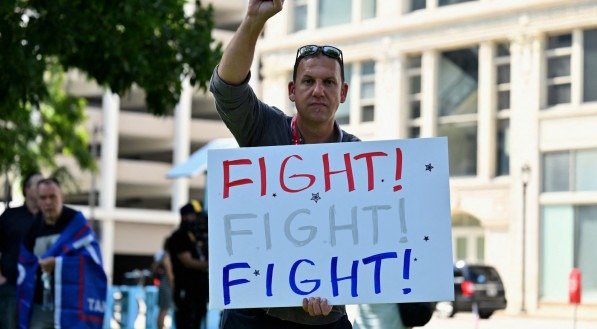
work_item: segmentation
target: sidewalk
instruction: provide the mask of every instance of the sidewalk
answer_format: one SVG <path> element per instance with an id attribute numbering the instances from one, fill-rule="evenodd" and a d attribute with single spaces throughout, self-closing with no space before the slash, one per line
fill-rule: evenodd
<path id="1" fill-rule="evenodd" d="M 497 313 L 487 320 L 477 320 L 472 313 L 457 313 L 454 318 L 440 318 L 436 315 L 432 319 L 424 328 L 429 329 L 465 329 L 467 328 L 474 329 L 561 329 L 574 328 L 573 318 L 571 313 L 569 318 L 559 317 L 532 316 L 512 315 L 507 315 L 503 313 Z M 597 329 L 597 320 L 577 320 L 575 329 Z"/>

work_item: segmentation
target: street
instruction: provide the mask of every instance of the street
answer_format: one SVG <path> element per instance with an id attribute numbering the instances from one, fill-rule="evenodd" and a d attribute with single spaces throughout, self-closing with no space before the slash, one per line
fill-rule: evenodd
<path id="1" fill-rule="evenodd" d="M 568 318 L 555 318 L 506 315 L 501 313 L 497 313 L 487 320 L 476 320 L 474 316 L 470 313 L 458 313 L 452 318 L 440 318 L 436 314 L 424 328 L 429 329 L 520 329 L 574 329 L 572 315 Z M 576 324 L 576 329 L 597 329 L 597 321 L 579 320 Z"/>

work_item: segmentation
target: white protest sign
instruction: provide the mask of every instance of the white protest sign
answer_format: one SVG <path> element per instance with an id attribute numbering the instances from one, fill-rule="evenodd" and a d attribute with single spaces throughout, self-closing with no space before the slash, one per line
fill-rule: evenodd
<path id="1" fill-rule="evenodd" d="M 210 308 L 240 308 L 300 306 L 303 298 L 311 296 L 325 297 L 333 305 L 367 303 L 435 301 L 453 299 L 453 278 L 449 189 L 448 149 L 446 138 L 423 138 L 417 139 L 364 142 L 261 147 L 208 151 L 209 260 Z"/>

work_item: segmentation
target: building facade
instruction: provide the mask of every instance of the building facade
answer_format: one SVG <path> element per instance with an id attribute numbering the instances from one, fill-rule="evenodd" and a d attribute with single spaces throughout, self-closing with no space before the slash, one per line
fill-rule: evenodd
<path id="1" fill-rule="evenodd" d="M 80 171 L 72 159 L 61 159 L 77 179 L 78 189 L 67 191 L 65 202 L 83 211 L 94 220 L 101 239 L 102 251 L 105 256 L 105 266 L 112 283 L 119 284 L 132 282 L 125 278 L 125 273 L 149 268 L 153 258 L 153 254 L 162 248 L 164 240 L 179 224 L 178 208 L 192 199 L 204 200 L 205 174 L 168 180 L 166 174 L 174 166 L 185 161 L 191 153 L 215 138 L 231 137 L 229 132 L 219 119 L 213 101 L 208 94 L 192 87 L 185 80 L 179 104 L 172 110 L 172 114 L 161 117 L 152 116 L 146 109 L 143 90 L 134 87 L 125 95 L 117 95 L 101 88 L 77 71 L 69 71 L 65 86 L 67 93 L 83 97 L 87 100 L 88 131 L 90 132 L 91 148 L 96 155 L 99 171 L 95 174 Z M 214 5 L 216 28 L 211 35 L 217 40 L 225 44 L 241 20 L 246 5 L 244 1 L 213 0 L 202 3 Z"/>
<path id="2" fill-rule="evenodd" d="M 366 140 L 448 136 L 449 142 L 454 259 L 495 265 L 504 278 L 509 303 L 508 312 L 568 313 L 568 274 L 574 266 L 583 272 L 583 305 L 579 314 L 595 317 L 597 306 L 597 266 L 590 255 L 597 244 L 597 168 L 597 1 L 539 0 L 409 0 L 397 1 L 363 0 L 293 0 L 285 2 L 285 10 L 270 21 L 258 46 L 259 62 L 254 64 L 254 84 L 258 94 L 268 103 L 294 111 L 293 104 L 287 100 L 287 83 L 291 78 L 296 49 L 304 44 L 335 45 L 343 50 L 349 96 L 336 115 L 346 130 Z"/>
<path id="3" fill-rule="evenodd" d="M 568 314 L 568 275 L 573 266 L 582 269 L 583 303 L 579 309 L 579 316 L 597 318 L 597 264 L 590 255 L 597 241 L 597 147 L 597 0 L 286 0 L 284 11 L 270 20 L 258 45 L 251 84 L 265 102 L 295 113 L 287 94 L 297 47 L 307 44 L 332 44 L 343 49 L 349 96 L 336 115 L 344 129 L 366 140 L 449 136 L 454 259 L 495 265 L 505 281 L 509 313 Z M 212 139 L 231 136 L 218 117 L 210 96 L 186 86 L 173 116 L 155 117 L 146 112 L 141 90 L 133 89 L 129 94 L 118 96 L 100 88 L 75 72 L 69 72 L 67 91 L 88 98 L 88 125 L 100 170 L 96 175 L 77 172 L 75 165 L 69 166 L 79 179 L 79 191 L 68 193 L 67 200 L 98 222 L 107 271 L 115 284 L 121 282 L 123 272 L 145 267 L 179 220 L 177 208 L 191 199 L 203 199 L 205 176 L 167 180 L 166 172 Z M 216 39 L 226 42 L 244 15 L 247 0 L 212 0 L 216 11 Z"/>

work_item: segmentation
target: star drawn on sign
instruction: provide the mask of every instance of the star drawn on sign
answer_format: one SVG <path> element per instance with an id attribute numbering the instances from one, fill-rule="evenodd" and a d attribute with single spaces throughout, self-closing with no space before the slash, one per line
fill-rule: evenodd
<path id="1" fill-rule="evenodd" d="M 312 193 L 312 196 L 310 200 L 313 200 L 316 204 L 320 199 L 321 201 L 321 196 L 320 198 L 319 193 Z"/>
<path id="2" fill-rule="evenodd" d="M 426 169 L 424 170 L 429 171 L 431 172 L 434 167 L 433 167 L 431 163 L 427 164 L 425 166 Z"/>
<path id="3" fill-rule="evenodd" d="M 419 260 L 416 258 L 414 258 L 414 261 L 417 262 Z"/>
<path id="4" fill-rule="evenodd" d="M 278 196 L 276 195 L 278 194 L 274 193 L 272 195 L 274 198 Z"/>
<path id="5" fill-rule="evenodd" d="M 429 241 L 430 240 L 429 236 L 425 236 L 424 239 L 424 241 Z"/>
<path id="6" fill-rule="evenodd" d="M 258 270 L 256 270 L 252 273 L 256 276 L 259 276 L 260 275 L 260 271 Z"/>

